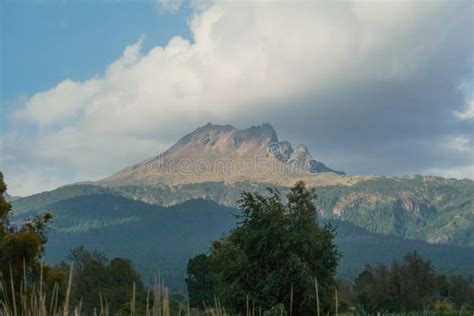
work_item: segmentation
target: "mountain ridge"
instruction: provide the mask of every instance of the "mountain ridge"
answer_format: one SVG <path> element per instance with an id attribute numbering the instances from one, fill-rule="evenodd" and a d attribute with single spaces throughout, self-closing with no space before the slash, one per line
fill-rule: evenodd
<path id="1" fill-rule="evenodd" d="M 97 182 L 98 184 L 109 186 L 162 184 L 173 185 L 190 183 L 215 182 L 223 181 L 227 183 L 234 183 L 240 181 L 264 182 L 285 185 L 291 185 L 298 179 L 303 180 L 311 185 L 342 184 L 349 184 L 355 178 L 346 177 L 344 172 L 335 170 L 328 167 L 322 162 L 315 159 L 304 145 L 299 145 L 295 148 L 287 141 L 279 141 L 276 131 L 269 123 L 265 123 L 245 129 L 238 129 L 231 125 L 215 125 L 208 123 L 187 134 L 163 153 L 123 169 L 116 173 Z"/>
<path id="2" fill-rule="evenodd" d="M 12 202 L 15 215 L 30 211 L 45 211 L 51 203 L 74 197 L 95 194 L 110 194 L 155 205 L 170 206 L 194 199 L 209 199 L 229 207 L 235 207 L 242 191 L 257 191 L 264 194 L 266 187 L 275 187 L 284 193 L 298 181 L 304 181 L 308 187 L 314 187 L 319 197 L 317 204 L 322 218 L 345 221 L 373 232 L 405 238 L 421 240 L 436 244 L 444 244 L 474 247 L 474 181 L 468 179 L 460 180 L 426 176 L 382 177 L 370 176 L 351 176 L 330 172 L 322 172 L 327 167 L 312 156 L 304 145 L 294 147 L 287 141 L 279 141 L 275 129 L 268 123 L 244 129 L 238 129 L 231 125 L 214 125 L 209 123 L 187 134 L 163 153 L 126 168 L 100 181 L 64 186 L 54 190 L 19 199 Z M 245 163 L 250 161 L 250 167 Z M 267 172 L 261 172 L 260 167 Z"/>
<path id="3" fill-rule="evenodd" d="M 474 247 L 474 181 L 467 179 L 463 180 L 447 179 L 437 177 L 415 176 L 394 178 L 382 177 L 361 181 L 349 186 L 337 185 L 316 187 L 318 209 L 321 217 L 327 219 L 345 221 L 366 229 L 371 232 L 427 241 L 434 244 L 444 244 Z M 108 187 L 87 184 L 63 186 L 55 190 L 26 197 L 12 202 L 15 215 L 33 211 L 37 213 L 48 210 L 48 205 L 68 198 L 100 194 L 120 196 L 154 205 L 171 206 L 193 199 L 207 199 L 229 207 L 235 207 L 242 191 L 254 191 L 265 193 L 267 186 L 275 187 L 284 195 L 290 187 L 261 183 L 240 182 L 232 184 L 221 182 L 208 182 L 172 186 L 162 185 Z"/>
<path id="4" fill-rule="evenodd" d="M 106 193 L 72 197 L 51 203 L 46 206 L 54 215 L 53 227 L 46 249 L 46 261 L 57 262 L 67 256 L 70 249 L 83 245 L 87 248 L 101 250 L 110 255 L 131 258 L 147 279 L 153 277 L 158 270 L 173 287 L 183 288 L 187 260 L 192 256 L 206 251 L 211 242 L 230 230 L 238 220 L 234 215 L 240 213 L 237 209 L 222 206 L 210 200 L 194 199 L 168 207 L 153 205 Z M 363 269 L 364 264 L 390 263 L 393 258 L 400 258 L 407 252 L 416 249 L 422 255 L 432 259 L 437 268 L 446 273 L 456 273 L 473 274 L 474 268 L 470 263 L 474 258 L 474 251 L 464 247 L 441 245 L 434 245 L 421 241 L 403 239 L 399 237 L 373 233 L 349 223 L 335 219 L 320 219 L 323 223 L 332 222 L 337 232 L 336 242 L 343 254 L 340 269 L 341 276 L 353 278 Z M 16 219 L 18 221 L 36 215 L 33 213 L 26 213 Z"/>

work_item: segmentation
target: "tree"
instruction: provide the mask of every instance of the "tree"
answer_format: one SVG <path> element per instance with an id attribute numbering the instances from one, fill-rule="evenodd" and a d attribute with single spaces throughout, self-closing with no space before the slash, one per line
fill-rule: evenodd
<path id="1" fill-rule="evenodd" d="M 464 306 L 470 306 L 474 309 L 474 285 L 469 283 L 467 280 L 460 275 L 453 275 L 449 277 L 447 289 L 448 291 L 447 295 L 451 301 L 455 304 L 458 309 L 460 309 Z"/>
<path id="2" fill-rule="evenodd" d="M 89 252 L 82 246 L 72 250 L 67 261 L 60 264 L 62 271 L 69 271 L 69 263 L 73 263 L 73 288 L 72 292 L 73 298 L 73 304 L 82 301 L 83 310 L 91 312 L 95 308 L 101 307 L 101 298 L 104 305 L 107 301 L 111 315 L 121 311 L 127 311 L 130 307 L 130 300 L 132 296 L 133 284 L 135 285 L 138 311 L 143 311 L 145 307 L 145 300 L 147 296 L 147 292 L 139 275 L 134 269 L 132 264 L 129 260 L 121 258 L 115 258 L 109 261 L 104 253 L 96 251 Z"/>
<path id="3" fill-rule="evenodd" d="M 215 291 L 214 278 L 211 270 L 210 259 L 206 254 L 201 254 L 189 260 L 187 267 L 187 275 L 186 282 L 189 294 L 189 303 L 191 307 L 208 307 L 214 305 L 214 297 Z"/>
<path id="4" fill-rule="evenodd" d="M 402 281 L 401 288 L 401 302 L 404 309 L 408 311 L 413 310 L 422 310 L 429 306 L 432 301 L 437 289 L 436 286 L 436 278 L 431 261 L 424 259 L 418 255 L 416 251 L 407 254 L 404 259 L 404 263 L 401 268 Z"/>
<path id="5" fill-rule="evenodd" d="M 371 293 L 373 286 L 375 282 L 374 270 L 372 266 L 367 265 L 363 271 L 357 277 L 354 282 L 354 289 L 357 294 L 356 297 L 356 304 L 361 308 L 364 313 L 373 311 L 374 309 Z"/>
<path id="6" fill-rule="evenodd" d="M 13 225 L 10 221 L 12 207 L 10 203 L 6 200 L 5 195 L 7 189 L 2 172 L 0 172 L 0 280 L 7 284 L 13 283 L 15 290 L 5 293 L 11 299 L 15 296 L 18 301 L 19 292 L 21 287 L 24 291 L 39 280 L 40 275 L 42 273 L 44 285 L 48 286 L 52 285 L 56 282 L 62 282 L 63 277 L 62 274 L 58 274 L 49 267 L 41 264 L 40 261 L 43 254 L 45 245 L 47 241 L 48 224 L 53 218 L 50 213 L 45 213 L 26 221 L 20 226 Z"/>
<path id="7" fill-rule="evenodd" d="M 335 234 L 332 227 L 319 225 L 314 201 L 316 197 L 313 190 L 308 190 L 303 182 L 299 182 L 288 192 L 285 203 L 277 189 L 268 189 L 269 195 L 265 196 L 258 193 L 243 192 L 239 202 L 241 211 L 238 224 L 229 234 L 212 243 L 209 258 L 210 272 L 215 283 L 215 295 L 225 307 L 241 312 L 245 308 L 247 300 L 257 308 L 265 310 L 282 303 L 289 313 L 290 307 L 294 315 L 314 314 L 316 307 L 316 294 L 315 284 L 317 279 L 320 304 L 324 313 L 331 312 L 336 285 L 335 275 L 340 255 L 334 243 Z M 195 289 L 188 284 L 188 290 L 192 297 Z M 188 274 L 188 279 L 194 277 Z M 191 264 L 196 262 L 193 258 Z"/>
<path id="8" fill-rule="evenodd" d="M 415 252 L 411 252 L 406 255 L 402 264 L 394 260 L 390 269 L 383 265 L 379 265 L 375 268 L 369 265 L 365 269 L 356 279 L 354 288 L 357 293 L 356 303 L 367 313 L 378 312 L 400 312 L 421 311 L 428 307 L 434 300 L 439 290 L 436 280 L 437 278 L 430 261 L 422 258 Z"/>

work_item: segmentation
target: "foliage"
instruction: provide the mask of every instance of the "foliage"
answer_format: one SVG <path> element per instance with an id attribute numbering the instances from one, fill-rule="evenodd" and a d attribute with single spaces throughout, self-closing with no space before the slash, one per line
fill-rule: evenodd
<path id="1" fill-rule="evenodd" d="M 187 274 L 186 283 L 188 288 L 189 298 L 189 304 L 194 307 L 197 306 L 203 307 L 204 306 L 213 306 L 215 299 L 215 283 L 214 276 L 211 270 L 210 258 L 206 254 L 202 254 L 190 259 L 187 266 Z"/>
<path id="2" fill-rule="evenodd" d="M 390 268 L 381 264 L 375 267 L 369 265 L 359 274 L 354 283 L 355 297 L 354 301 L 365 313 L 382 312 L 406 312 L 427 310 L 436 308 L 443 309 L 453 305 L 458 309 L 462 309 L 463 305 L 474 307 L 474 286 L 458 274 L 449 277 L 436 273 L 430 261 L 422 258 L 415 252 L 410 252 L 405 257 L 403 263 L 394 260 Z"/>
<path id="3" fill-rule="evenodd" d="M 135 286 L 135 294 L 137 298 L 137 311 L 144 311 L 146 302 L 147 292 L 139 275 L 134 269 L 132 263 L 128 260 L 121 258 L 115 258 L 109 261 L 104 253 L 96 251 L 92 252 L 87 251 L 84 247 L 73 249 L 67 261 L 60 264 L 58 268 L 65 271 L 69 270 L 72 263 L 74 273 L 73 274 L 72 303 L 77 304 L 80 300 L 83 310 L 90 311 L 106 303 L 111 314 L 122 312 L 129 311 L 133 288 Z"/>
<path id="4" fill-rule="evenodd" d="M 317 187 L 316 191 L 319 197 L 317 202 L 321 218 L 328 220 L 342 220 L 364 228 L 371 232 L 391 235 L 407 239 L 416 239 L 436 243 L 474 247 L 474 215 L 471 210 L 474 196 L 474 181 L 468 179 L 460 180 L 435 177 L 416 176 L 412 177 L 377 177 L 357 182 L 351 186 L 338 185 Z M 253 191 L 264 192 L 268 184 L 243 181 L 229 185 L 222 182 L 212 182 L 180 185 L 173 187 L 163 185 L 127 186 L 108 188 L 95 185 L 73 185 L 15 200 L 13 204 L 16 214 L 32 211 L 41 211 L 49 208 L 51 204 L 74 197 L 98 194 L 120 196 L 130 199 L 143 201 L 156 205 L 172 205 L 195 199 L 209 199 L 223 205 L 236 207 L 236 201 L 242 191 Z M 288 187 L 277 186 L 281 193 L 289 192 Z"/>
<path id="5" fill-rule="evenodd" d="M 242 212 L 237 225 L 230 233 L 213 243 L 208 263 L 210 266 L 209 271 L 214 274 L 216 296 L 222 301 L 223 305 L 240 312 L 249 299 L 258 308 L 265 310 L 281 303 L 289 310 L 292 301 L 292 309 L 295 314 L 301 315 L 313 313 L 316 305 L 315 286 L 315 278 L 319 286 L 319 297 L 323 311 L 330 312 L 335 288 L 335 275 L 339 259 L 339 253 L 334 243 L 335 233 L 331 226 L 322 226 L 318 224 L 316 208 L 313 202 L 315 196 L 313 191 L 306 189 L 304 183 L 300 182 L 288 192 L 286 204 L 277 190 L 269 189 L 270 196 L 264 196 L 258 193 L 243 192 L 240 204 Z M 190 294 L 193 289 L 188 287 Z"/>
<path id="6" fill-rule="evenodd" d="M 216 240 L 235 225 L 238 220 L 231 214 L 238 214 L 239 210 L 225 207 L 208 200 L 192 200 L 166 208 L 124 198 L 119 196 L 102 194 L 76 197 L 50 204 L 48 208 L 54 215 L 53 230 L 48 234 L 49 239 L 44 259 L 49 262 L 59 262 L 74 248 L 84 245 L 88 250 L 98 246 L 111 257 L 125 257 L 133 260 L 145 280 L 152 280 L 158 270 L 174 295 L 184 295 L 186 271 L 186 264 L 189 258 L 203 252 L 207 249 L 210 240 Z M 336 243 L 343 254 L 338 273 L 342 277 L 355 278 L 367 262 L 372 264 L 379 263 L 390 264 L 394 258 L 402 259 L 407 252 L 415 249 L 422 255 L 430 258 L 440 271 L 446 273 L 474 274 L 474 252 L 462 247 L 430 244 L 422 241 L 408 240 L 393 236 L 371 233 L 346 221 L 330 220 L 337 232 Z M 14 221 L 19 222 L 32 215 L 30 212 L 14 217 Z M 320 225 L 329 222 L 320 218 Z M 322 201 L 319 194 L 317 202 Z"/>
<path id="7" fill-rule="evenodd" d="M 236 227 L 229 234 L 214 243 L 210 255 L 200 255 L 189 261 L 187 282 L 190 289 L 191 305 L 215 306 L 214 293 L 228 299 L 229 307 L 242 310 L 249 303 L 264 311 L 264 315 L 285 315 L 289 306 L 288 297 L 293 292 L 293 314 L 314 313 L 314 301 L 311 296 L 300 295 L 306 290 L 313 291 L 315 286 L 306 280 L 317 274 L 323 312 L 330 311 L 336 285 L 334 280 L 324 281 L 320 274 L 321 264 L 315 264 L 316 273 L 310 273 L 314 259 L 308 251 L 330 246 L 329 258 L 338 258 L 333 241 L 335 232 L 328 226 L 320 227 L 311 200 L 312 193 L 300 186 L 300 191 L 294 187 L 285 201 L 275 189 L 268 198 L 256 193 L 244 193 L 241 203 L 243 212 Z M 10 204 L 5 199 L 6 186 L 0 172 L 0 256 L 1 282 L 8 285 L 13 275 L 14 293 L 20 311 L 39 293 L 37 284 L 40 279 L 44 295 L 35 303 L 50 302 L 56 297 L 59 312 L 67 290 L 63 281 L 69 270 L 69 263 L 74 262 L 72 297 L 71 306 L 81 306 L 87 312 L 100 307 L 100 296 L 109 310 L 120 314 L 142 314 L 145 310 L 147 291 L 130 261 L 119 257 L 109 261 L 101 252 L 89 252 L 82 248 L 74 249 L 68 261 L 55 268 L 40 264 L 48 238 L 48 224 L 52 217 L 50 213 L 28 219 L 26 213 L 23 222 L 12 220 Z M 191 201 L 169 209 L 153 206 L 119 197 L 103 194 L 99 196 L 82 196 L 54 203 L 54 210 L 61 233 L 56 234 L 56 246 L 69 247 L 68 238 L 84 234 L 82 239 L 94 243 L 107 237 L 130 253 L 138 250 L 126 243 L 132 236 L 146 247 L 142 250 L 149 256 L 149 250 L 158 243 L 160 248 L 171 240 L 179 240 L 179 244 L 172 244 L 156 258 L 166 257 L 170 249 L 175 249 L 182 258 L 197 250 L 196 241 L 216 235 L 220 228 L 203 237 L 200 230 L 194 230 L 196 225 L 208 232 L 223 222 L 230 226 L 229 214 L 236 211 L 204 201 Z M 460 275 L 447 275 L 436 273 L 431 263 L 415 253 L 409 253 L 401 264 L 395 260 L 390 267 L 384 265 L 368 266 L 357 278 L 354 286 L 348 282 L 338 281 L 339 312 L 350 311 L 349 303 L 356 304 L 361 312 L 377 311 L 390 312 L 419 311 L 424 308 L 454 314 L 472 313 L 474 309 L 474 280 Z M 407 247 L 430 249 L 435 258 L 446 257 L 445 261 L 454 268 L 460 251 L 465 251 L 464 261 L 471 262 L 472 254 L 467 248 L 432 246 L 423 243 L 368 233 L 347 223 L 338 222 L 339 230 L 345 238 L 338 242 L 352 261 L 355 256 L 349 252 L 355 243 L 357 253 L 369 247 L 368 258 L 373 259 L 376 253 L 388 259 Z M 160 285 L 162 300 L 156 311 L 152 297 L 149 302 L 153 311 L 165 316 L 163 309 L 174 314 L 185 311 L 183 305 L 169 298 L 167 289 Z M 0 314 L 13 315 L 12 310 L 5 310 L 4 298 L 11 300 L 11 292 L 4 286 L 0 286 Z M 448 186 L 445 196 L 459 196 L 452 187 Z M 416 192 L 421 180 L 415 177 L 413 183 Z M 170 258 L 169 265 L 174 266 L 177 258 Z M 57 284 L 62 284 L 61 291 L 53 290 Z M 157 240 L 149 237 L 150 232 L 158 236 Z M 233 289 L 237 290 L 237 297 L 231 297 Z M 222 281 L 238 280 L 230 285 Z M 311 264 L 304 263 L 308 257 Z M 136 299 L 131 300 L 134 291 Z M 258 306 L 261 298 L 264 303 Z"/>
<path id="8" fill-rule="evenodd" d="M 324 217 L 331 219 L 337 218 L 349 222 L 373 232 L 392 235 L 408 239 L 415 239 L 428 241 L 432 243 L 445 243 L 453 245 L 474 247 L 474 215 L 471 210 L 474 199 L 474 181 L 467 179 L 460 180 L 431 177 L 413 176 L 415 177 L 381 177 L 359 182 L 351 186 L 342 186 L 342 185 L 322 187 L 315 189 L 320 197 L 319 204 Z"/>
<path id="9" fill-rule="evenodd" d="M 11 207 L 10 203 L 6 201 L 5 195 L 7 187 L 3 179 L 3 173 L 0 172 L 0 282 L 7 284 L 13 284 L 13 288 L 5 289 L 6 293 L 0 293 L 0 295 L 8 296 L 11 303 L 13 299 L 19 302 L 20 298 L 18 294 L 30 289 L 31 285 L 42 277 L 48 287 L 54 286 L 54 283 L 62 281 L 62 275 L 57 273 L 48 266 L 43 266 L 40 261 L 43 254 L 45 245 L 47 241 L 48 224 L 53 216 L 49 213 L 40 214 L 31 219 L 27 220 L 18 226 L 11 223 Z"/>
<path id="10" fill-rule="evenodd" d="M 265 316 L 287 316 L 287 313 L 283 304 L 279 304 L 272 307 L 267 311 L 266 311 L 262 314 Z"/>

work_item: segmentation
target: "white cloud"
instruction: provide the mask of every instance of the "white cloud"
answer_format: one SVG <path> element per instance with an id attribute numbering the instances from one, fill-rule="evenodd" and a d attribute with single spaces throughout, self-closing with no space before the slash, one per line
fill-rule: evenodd
<path id="1" fill-rule="evenodd" d="M 256 104 L 269 111 L 278 111 L 299 106 L 291 101 L 309 93 L 328 92 L 340 93 L 344 87 L 383 81 L 401 81 L 423 70 L 445 29 L 444 20 L 450 17 L 452 3 L 444 2 L 388 2 L 380 3 L 356 1 L 350 2 L 225 2 L 214 3 L 195 13 L 190 22 L 193 42 L 174 36 L 164 48 L 157 46 L 147 52 L 141 52 L 143 37 L 125 49 L 122 56 L 106 68 L 104 75 L 81 82 L 65 80 L 49 90 L 33 95 L 13 117 L 19 125 L 31 124 L 37 127 L 35 134 L 29 137 L 29 168 L 33 169 L 49 164 L 57 166 L 50 176 L 61 177 L 64 170 L 74 170 L 74 175 L 64 176 L 65 182 L 72 178 L 93 179 L 105 176 L 126 165 L 158 153 L 175 137 L 207 121 L 226 123 L 252 111 Z M 16 194 L 25 194 L 38 190 L 36 182 L 27 188 L 19 186 L 20 178 L 14 176 L 12 183 Z M 11 132 L 3 144 L 10 150 L 15 151 L 16 139 Z M 181 1 L 160 0 L 162 5 L 173 10 L 179 9 Z M 13 170 L 20 170 L 19 162 L 13 158 L 3 160 L 6 167 Z M 255 118 L 262 122 L 266 118 Z"/>
<path id="2" fill-rule="evenodd" d="M 161 7 L 170 12 L 175 12 L 179 11 L 182 5 L 183 0 L 158 0 L 158 3 Z"/>
<path id="3" fill-rule="evenodd" d="M 461 112 L 457 111 L 456 110 L 455 114 L 460 120 L 470 120 L 474 119 L 474 99 L 471 99 L 467 102 L 465 110 Z"/>
<path id="4" fill-rule="evenodd" d="M 448 143 L 448 147 L 454 150 L 461 152 L 469 152 L 474 153 L 474 146 L 472 145 L 471 136 L 469 135 L 459 135 L 451 139 L 450 139 Z"/>

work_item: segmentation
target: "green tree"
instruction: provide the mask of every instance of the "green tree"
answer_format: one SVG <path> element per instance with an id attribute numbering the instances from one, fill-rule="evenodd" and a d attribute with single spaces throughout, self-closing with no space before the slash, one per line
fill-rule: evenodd
<path id="1" fill-rule="evenodd" d="M 474 285 L 469 283 L 463 276 L 459 275 L 451 275 L 448 280 L 447 293 L 450 301 L 454 303 L 459 310 L 464 306 L 468 306 L 474 309 Z"/>
<path id="2" fill-rule="evenodd" d="M 90 312 L 95 308 L 99 311 L 101 304 L 101 297 L 103 304 L 107 303 L 111 314 L 123 313 L 129 310 L 132 296 L 133 284 L 135 284 L 137 301 L 136 304 L 138 311 L 144 311 L 147 292 L 139 275 L 134 269 L 132 264 L 129 260 L 121 258 L 115 258 L 109 261 L 104 253 L 96 251 L 89 252 L 82 246 L 72 250 L 67 262 L 60 263 L 62 270 L 69 270 L 69 264 L 73 263 L 73 287 L 72 291 L 73 299 L 73 304 L 82 301 L 83 310 Z"/>
<path id="3" fill-rule="evenodd" d="M 401 285 L 401 293 L 402 297 L 401 302 L 403 309 L 408 311 L 413 310 L 422 310 L 428 307 L 432 302 L 437 290 L 436 281 L 436 276 L 431 261 L 424 259 L 415 251 L 407 254 L 404 259 L 404 263 L 401 267 L 402 282 Z"/>
<path id="4" fill-rule="evenodd" d="M 422 258 L 415 252 L 410 252 L 405 257 L 403 263 L 398 263 L 395 259 L 389 269 L 384 265 L 379 265 L 375 268 L 369 265 L 365 269 L 356 279 L 354 288 L 357 294 L 356 302 L 362 309 L 365 313 L 382 312 L 400 312 L 421 311 L 430 306 L 439 294 L 440 289 L 437 285 L 436 279 L 442 279 L 437 277 L 432 266 L 430 261 Z"/>
<path id="5" fill-rule="evenodd" d="M 187 276 L 186 280 L 189 296 L 189 303 L 191 307 L 206 307 L 213 306 L 214 302 L 215 288 L 214 282 L 215 283 L 213 274 L 211 270 L 210 259 L 206 254 L 201 254 L 189 260 L 187 267 Z"/>
<path id="6" fill-rule="evenodd" d="M 321 310 L 325 313 L 330 312 L 333 308 L 336 283 L 335 276 L 340 256 L 334 242 L 335 234 L 332 227 L 319 225 L 314 201 L 316 197 L 313 190 L 308 190 L 303 182 L 299 182 L 290 190 L 284 202 L 278 190 L 268 189 L 270 195 L 266 196 L 257 193 L 243 192 L 240 202 L 241 212 L 237 226 L 227 235 L 213 243 L 210 251 L 209 262 L 215 283 L 215 295 L 225 307 L 241 312 L 245 308 L 247 300 L 258 309 L 267 310 L 281 303 L 289 312 L 291 303 L 292 313 L 296 315 L 314 314 L 316 307 L 315 283 L 317 279 Z M 193 288 L 188 288 L 190 295 L 194 295 Z"/>
<path id="7" fill-rule="evenodd" d="M 12 208 L 10 203 L 6 200 L 5 195 L 7 189 L 2 172 L 0 172 L 0 280 L 9 285 L 13 277 L 14 290 L 12 291 L 8 287 L 8 293 L 5 293 L 11 301 L 14 295 L 18 301 L 20 288 L 23 288 L 23 293 L 39 280 L 40 271 L 42 267 L 44 272 L 42 272 L 45 289 L 56 282 L 62 282 L 63 278 L 62 274 L 58 274 L 47 266 L 43 266 L 40 262 L 47 240 L 48 224 L 52 219 L 51 213 L 45 213 L 26 221 L 20 225 L 15 225 L 10 222 Z"/>
<path id="8" fill-rule="evenodd" d="M 374 271 L 371 265 L 367 265 L 363 271 L 357 277 L 354 282 L 354 289 L 356 293 L 356 298 L 355 303 L 358 305 L 362 312 L 370 312 L 374 309 L 372 299 L 370 293 L 375 282 Z"/>

